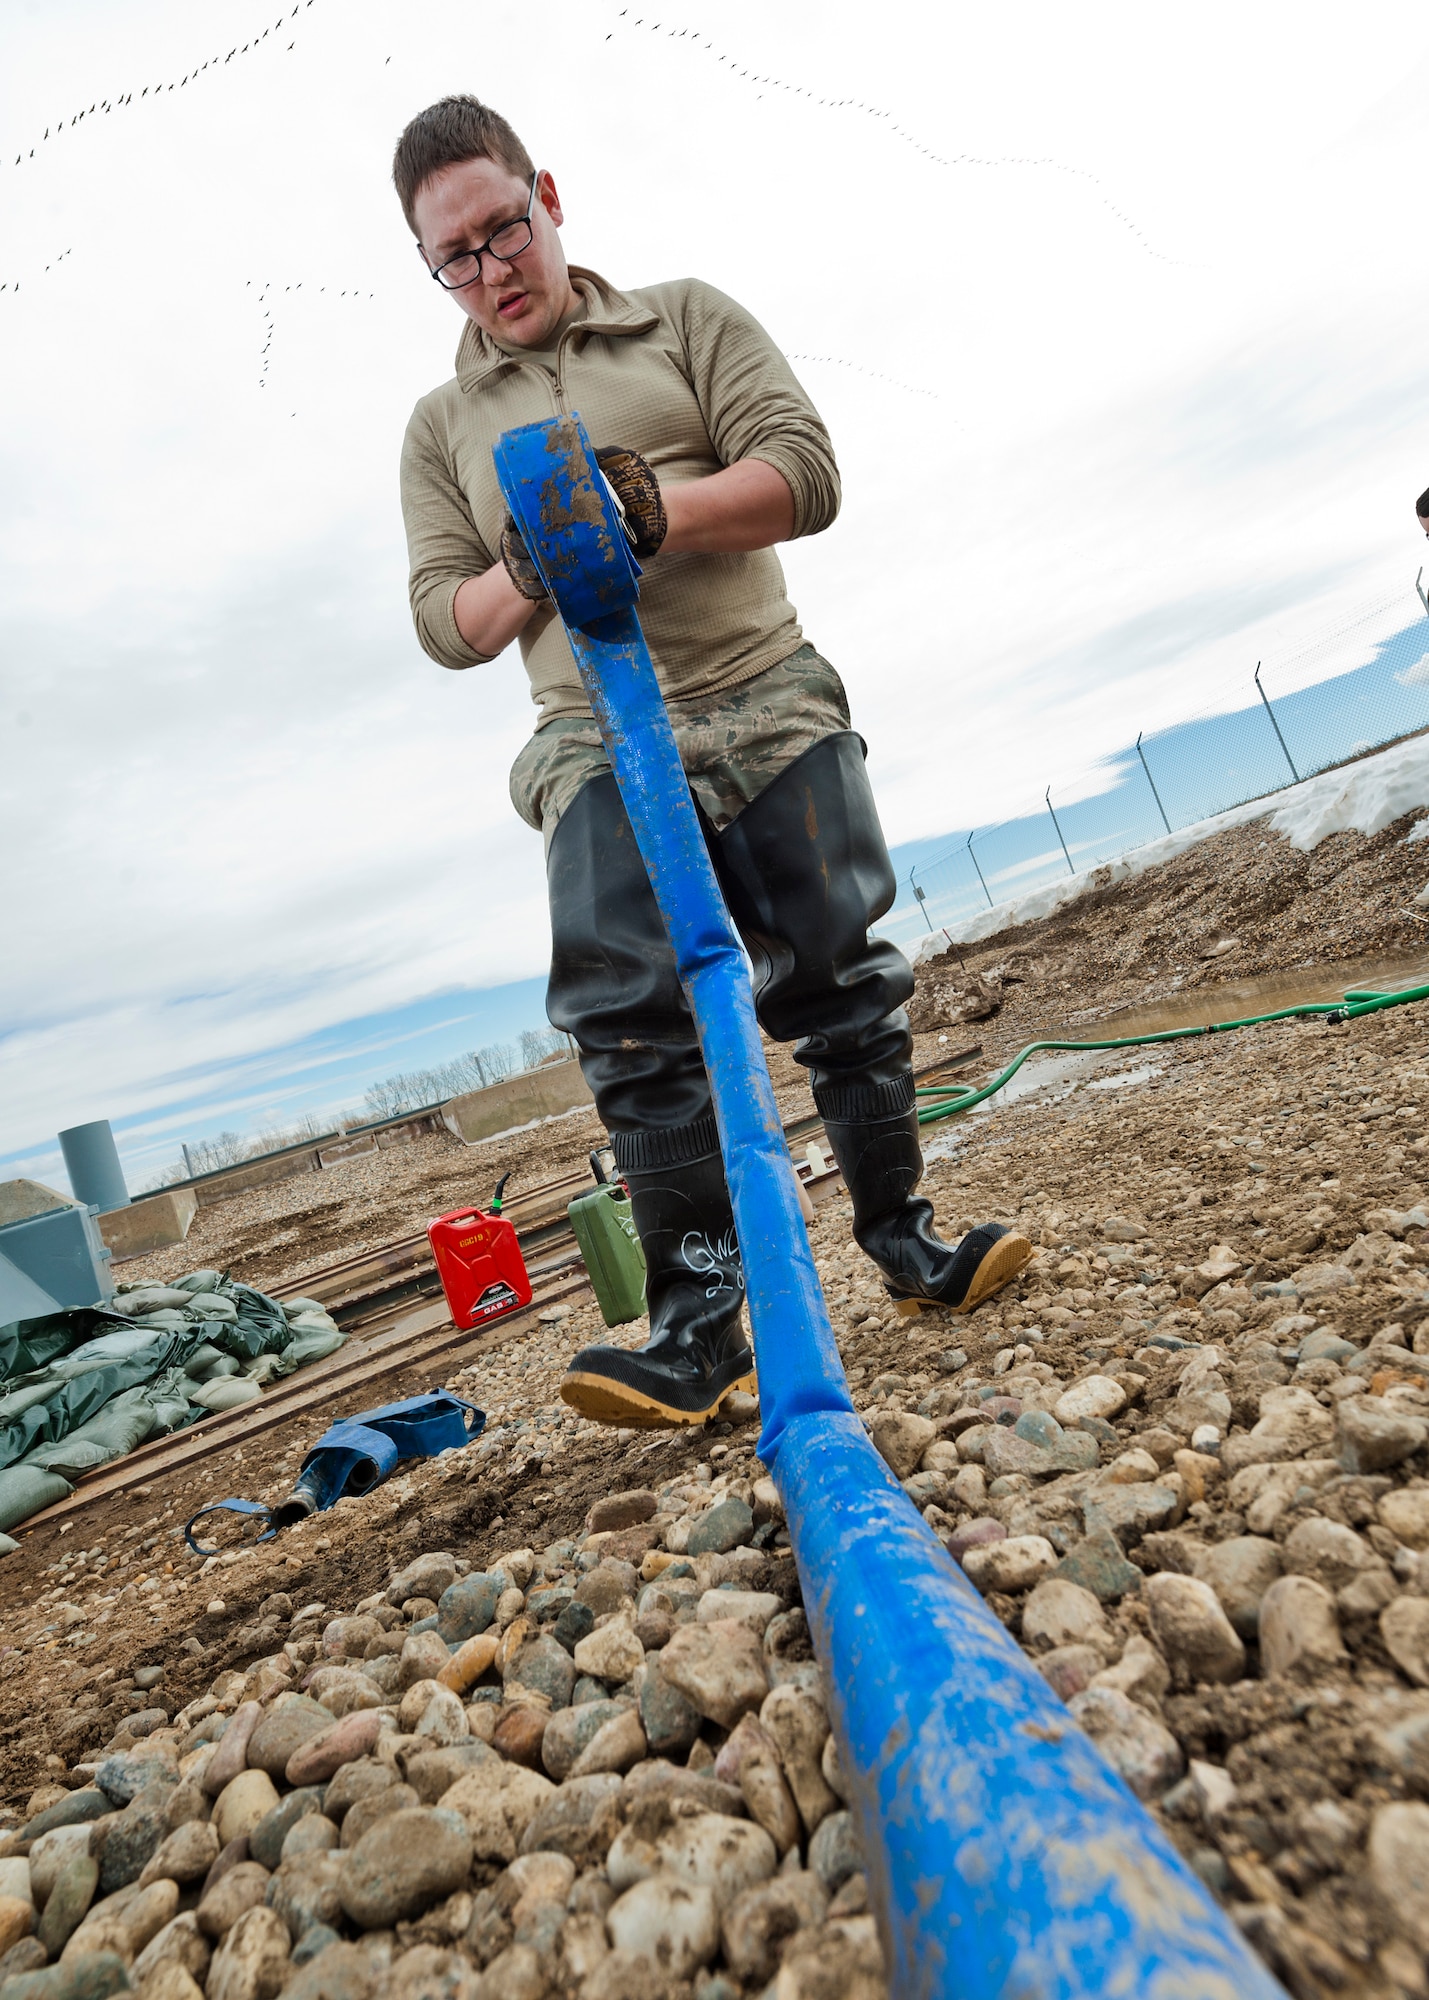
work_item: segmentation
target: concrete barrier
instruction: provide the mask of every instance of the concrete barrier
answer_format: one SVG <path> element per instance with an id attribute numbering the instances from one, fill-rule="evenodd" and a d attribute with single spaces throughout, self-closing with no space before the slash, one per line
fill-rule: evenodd
<path id="1" fill-rule="evenodd" d="M 180 1243 L 185 1240 L 200 1203 L 194 1188 L 186 1187 L 137 1198 L 124 1208 L 102 1213 L 98 1219 L 101 1236 L 116 1262 Z"/>
<path id="2" fill-rule="evenodd" d="M 569 1060 L 520 1073 L 504 1082 L 452 1099 L 442 1110 L 446 1127 L 467 1144 L 590 1104 L 594 1101 L 576 1060 Z"/>

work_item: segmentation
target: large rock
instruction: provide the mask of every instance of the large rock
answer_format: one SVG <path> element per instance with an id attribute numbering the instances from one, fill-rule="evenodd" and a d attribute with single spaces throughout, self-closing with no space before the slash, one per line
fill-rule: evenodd
<path id="1" fill-rule="evenodd" d="M 302 1744 L 332 1728 L 334 1721 L 331 1711 L 306 1696 L 294 1695 L 267 1713 L 254 1732 L 248 1747 L 247 1762 L 250 1769 L 262 1770 L 276 1780 L 283 1776 L 291 1756 Z"/>
<path id="2" fill-rule="evenodd" d="M 1243 1641 L 1252 1642 L 1258 1637 L 1260 1608 L 1267 1589 L 1284 1573 L 1280 1546 L 1266 1537 L 1246 1534 L 1214 1545 L 1196 1556 L 1194 1574 L 1213 1589 L 1232 1627 Z"/>
<path id="3" fill-rule="evenodd" d="M 1110 1641 L 1110 1632 L 1101 1604 L 1092 1592 L 1059 1576 L 1049 1575 L 1037 1583 L 1024 1604 L 1021 1627 L 1024 1644 L 1034 1647 L 1054 1648 L 1072 1644 L 1096 1644 Z"/>
<path id="4" fill-rule="evenodd" d="M 383 1727 L 383 1716 L 376 1709 L 366 1708 L 352 1711 L 335 1724 L 305 1740 L 292 1754 L 285 1769 L 286 1782 L 300 1788 L 323 1784 L 333 1779 L 343 1766 L 368 1755 L 375 1746 Z"/>
<path id="5" fill-rule="evenodd" d="M 43 1912 L 37 1928 L 40 1941 L 51 1958 L 57 1958 L 90 1909 L 99 1881 L 99 1863 L 86 1852 L 76 1852 L 69 1855 L 44 1899 Z"/>
<path id="6" fill-rule="evenodd" d="M 1285 1570 L 1289 1573 L 1309 1576 L 1333 1593 L 1341 1590 L 1364 1572 L 1385 1570 L 1386 1564 L 1354 1530 L 1338 1522 L 1314 1515 L 1299 1521 L 1281 1545 Z"/>
<path id="7" fill-rule="evenodd" d="M 1342 1662 L 1345 1657 L 1334 1599 L 1324 1587 L 1306 1576 L 1284 1576 L 1268 1588 L 1261 1604 L 1259 1628 L 1262 1673 L 1268 1678 L 1301 1677 L 1315 1674 Z"/>
<path id="8" fill-rule="evenodd" d="M 1348 1397 L 1338 1405 L 1337 1454 L 1340 1464 L 1349 1473 L 1374 1473 L 1389 1470 L 1423 1447 L 1429 1436 L 1429 1424 L 1417 1417 L 1386 1408 L 1378 1398 L 1367 1396 Z"/>
<path id="9" fill-rule="evenodd" d="M 459 1780 L 441 1798 L 441 1808 L 459 1813 L 467 1826 L 475 1856 L 481 1860 L 508 1863 L 514 1859 L 537 1812 L 555 1795 L 556 1788 L 547 1777 L 521 1766 L 502 1762 L 494 1766 L 486 1765 Z"/>
<path id="10" fill-rule="evenodd" d="M 870 1425 L 870 1438 L 899 1480 L 909 1478 L 918 1468 L 924 1452 L 938 1435 L 936 1422 L 913 1413 L 885 1410 L 874 1415 Z"/>
<path id="11" fill-rule="evenodd" d="M 690 1529 L 686 1545 L 687 1553 L 692 1557 L 704 1554 L 723 1554 L 748 1542 L 752 1536 L 754 1525 L 752 1510 L 744 1500 L 736 1495 L 727 1495 L 698 1517 Z"/>
<path id="12" fill-rule="evenodd" d="M 203 1879 L 218 1857 L 221 1845 L 216 1827 L 208 1820 L 194 1820 L 183 1823 L 162 1842 L 140 1875 L 140 1887 L 146 1887 L 152 1880 L 171 1879 L 181 1884 Z"/>
<path id="13" fill-rule="evenodd" d="M 269 1814 L 252 1829 L 248 1837 L 250 1858 L 271 1872 L 279 1863 L 287 1836 L 303 1817 L 321 1813 L 323 1801 L 323 1787 L 309 1786 L 289 1792 Z"/>
<path id="14" fill-rule="evenodd" d="M 762 1731 L 773 1744 L 808 1834 L 812 1834 L 827 1815 L 836 1809 L 838 1801 L 823 1773 L 823 1752 L 830 1733 L 827 1716 L 821 1704 L 809 1692 L 791 1683 L 772 1690 L 761 1707 L 759 1720 Z"/>
<path id="15" fill-rule="evenodd" d="M 339 1894 L 347 1857 L 334 1853 L 309 1853 L 295 1858 L 285 1859 L 269 1881 L 265 1903 L 282 1918 L 295 1943 L 316 1924 L 334 1925 L 340 1920 L 342 1912 Z"/>
<path id="16" fill-rule="evenodd" d="M 503 1684 L 507 1700 L 519 1699 L 523 1694 L 535 1695 L 547 1703 L 553 1711 L 569 1706 L 577 1672 L 572 1656 L 549 1634 L 543 1633 L 518 1647 L 503 1669 Z"/>
<path id="17" fill-rule="evenodd" d="M 1115 1689 L 1092 1687 L 1070 1700 L 1069 1711 L 1109 1764 L 1137 1796 L 1145 1800 L 1160 1796 L 1181 1773 L 1185 1759 L 1175 1737 L 1149 1714 Z"/>
<path id="18" fill-rule="evenodd" d="M 669 1978 L 683 1981 L 712 1960 L 719 1944 L 719 1925 L 715 1898 L 708 1887 L 659 1874 L 637 1883 L 614 1902 L 606 1917 L 607 1930 L 616 1949 L 650 1961 Z"/>
<path id="19" fill-rule="evenodd" d="M 758 1884 L 738 1895 L 723 1913 L 721 1928 L 726 1963 L 736 1978 L 757 1989 L 776 1976 L 786 1940 L 799 1931 L 820 1924 L 827 1911 L 828 1893 L 817 1875 L 811 1869 Z"/>
<path id="20" fill-rule="evenodd" d="M 199 1928 L 195 1913 L 190 1911 L 177 1915 L 153 1937 L 134 1961 L 132 1976 L 136 1985 L 142 1988 L 163 1966 L 178 1966 L 202 1989 L 210 1963 L 212 1947 Z"/>
<path id="21" fill-rule="evenodd" d="M 689 1749 L 699 1734 L 703 1719 L 699 1710 L 666 1679 L 661 1669 L 662 1653 L 647 1659 L 638 1699 L 641 1720 L 651 1752 L 658 1756 Z"/>
<path id="22" fill-rule="evenodd" d="M 214 1955 L 207 1977 L 206 1992 L 208 2000 L 275 2000 L 289 1972 L 289 1937 L 286 1927 L 273 1910 L 260 1906 L 250 1910 L 235 1923 Z"/>
<path id="23" fill-rule="evenodd" d="M 412 1918 L 463 1885 L 471 1870 L 474 1844 L 460 1811 L 418 1807 L 386 1816 L 349 1851 L 339 1890 L 342 1906 L 351 1920 L 366 1929 L 387 1928 L 402 1919 Z"/>
<path id="24" fill-rule="evenodd" d="M 587 1674 L 610 1683 L 622 1683 L 629 1680 L 644 1659 L 644 1649 L 628 1618 L 616 1616 L 592 1631 L 575 1646 L 574 1665 L 577 1674 Z"/>
<path id="25" fill-rule="evenodd" d="M 618 1828 L 621 1778 L 611 1772 L 569 1778 L 560 1788 L 552 1788 L 531 1819 L 521 1839 L 521 1852 L 528 1854 L 544 1849 L 568 1856 L 579 1868 L 597 1866 L 603 1861 Z"/>
<path id="26" fill-rule="evenodd" d="M 566 1777 L 579 1756 L 604 1725 L 629 1711 L 625 1702 L 597 1701 L 566 1709 L 549 1719 L 541 1741 L 540 1761 L 551 1778 L 558 1783 Z"/>
<path id="27" fill-rule="evenodd" d="M 1174 1680 L 1180 1687 L 1191 1687 L 1203 1682 L 1227 1683 L 1240 1678 L 1245 1668 L 1245 1646 L 1228 1619 L 1212 1586 L 1194 1577 L 1165 1572 L 1148 1578 L 1143 1591 L 1153 1637 L 1171 1668 Z"/>
<path id="28" fill-rule="evenodd" d="M 271 1871 L 257 1862 L 245 1861 L 230 1867 L 203 1895 L 194 1913 L 199 1929 L 208 1940 L 218 1940 L 225 1936 L 245 1912 L 265 1902 Z"/>
<path id="29" fill-rule="evenodd" d="M 456 1646 L 487 1631 L 491 1624 L 505 1583 L 504 1579 L 480 1572 L 474 1572 L 450 1585 L 439 1595 L 437 1633 L 449 1646 Z"/>
<path id="30" fill-rule="evenodd" d="M 450 1553 L 439 1551 L 421 1554 L 402 1569 L 393 1579 L 386 1592 L 387 1602 L 401 1608 L 410 1598 L 421 1597 L 438 1601 L 456 1577 L 456 1561 Z"/>
<path id="31" fill-rule="evenodd" d="M 1074 1426 L 1084 1418 L 1112 1419 L 1126 1407 L 1127 1394 L 1120 1384 L 1108 1376 L 1092 1375 L 1075 1383 L 1058 1398 L 1053 1413 L 1063 1426 Z"/>
<path id="32" fill-rule="evenodd" d="M 773 1876 L 778 1862 L 778 1853 L 770 1835 L 761 1827 L 747 1820 L 714 1813 L 679 1819 L 656 1844 L 661 1866 L 685 1881 L 709 1888 L 718 1909 L 723 1910 L 744 1890 Z"/>
<path id="33" fill-rule="evenodd" d="M 726 1728 L 732 1728 L 743 1714 L 760 1706 L 769 1688 L 760 1643 L 742 1622 L 717 1620 L 706 1624 L 695 1623 L 679 1627 L 659 1655 L 660 1670 L 666 1682 L 675 1688 L 700 1714 Z"/>
<path id="34" fill-rule="evenodd" d="M 1379 1615 L 1379 1630 L 1386 1650 L 1403 1673 L 1418 1686 L 1429 1687 L 1429 1599 L 1403 1596 L 1388 1604 Z"/>
<path id="35" fill-rule="evenodd" d="M 637 1526 L 653 1518 L 659 1507 L 658 1495 L 647 1489 L 635 1489 L 603 1497 L 595 1502 L 588 1517 L 588 1533 L 595 1534 Z"/>
<path id="36" fill-rule="evenodd" d="M 830 1894 L 835 1893 L 851 1875 L 864 1869 L 864 1860 L 851 1813 L 843 1809 L 830 1815 L 821 1823 L 809 1845 L 809 1866 Z"/>
<path id="37" fill-rule="evenodd" d="M 217 1797 L 213 1810 L 213 1820 L 221 1845 L 226 1846 L 233 1840 L 249 1835 L 262 1819 L 279 1804 L 279 1795 L 268 1773 L 260 1770 L 245 1770 L 233 1779 Z"/>
<path id="38" fill-rule="evenodd" d="M 1421 1953 L 1429 1953 L 1429 1806 L 1418 1802 L 1396 1802 L 1378 1806 L 1371 1825 L 1368 1843 L 1369 1877 L 1391 1923 L 1411 1939 Z"/>
<path id="39" fill-rule="evenodd" d="M 963 1568 L 972 1583 L 985 1595 L 991 1592 L 1012 1593 L 1030 1588 L 1053 1570 L 1058 1562 L 1057 1552 L 1043 1536 L 1035 1535 L 1014 1536 L 968 1549 L 963 1556 Z"/>
<path id="40" fill-rule="evenodd" d="M 1394 1490 L 1385 1494 L 1379 1501 L 1377 1511 L 1380 1522 L 1403 1545 L 1416 1551 L 1429 1550 L 1429 1486 Z"/>

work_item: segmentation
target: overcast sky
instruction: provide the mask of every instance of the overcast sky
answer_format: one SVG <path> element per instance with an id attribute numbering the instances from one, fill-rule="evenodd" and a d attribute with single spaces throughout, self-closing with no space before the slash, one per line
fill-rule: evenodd
<path id="1" fill-rule="evenodd" d="M 696 272 L 742 299 L 796 362 L 834 431 L 847 495 L 839 523 L 786 557 L 804 627 L 848 681 L 891 841 L 1001 817 L 1047 782 L 1202 703 L 1261 656 L 1287 655 L 1360 604 L 1411 584 L 1421 553 L 1409 503 L 1429 480 L 1422 215 L 1429 20 L 1413 5 L 850 5 L 522 4 L 308 0 L 266 13 L 256 0 L 7 0 L 0 54 L 0 395 L 0 724 L 5 736 L 0 981 L 0 1156 L 35 1171 L 59 1126 L 106 1114 L 154 1137 L 202 1099 L 217 1123 L 282 1111 L 284 1051 L 318 1042 L 382 1073 L 375 1021 L 456 1021 L 451 1048 L 486 1039 L 480 993 L 541 974 L 548 948 L 539 839 L 513 817 L 505 774 L 534 717 L 518 656 L 457 676 L 425 661 L 409 625 L 395 463 L 411 403 L 450 373 L 460 316 L 424 277 L 387 181 L 392 145 L 407 116 L 448 89 L 474 89 L 509 115 L 562 188 L 568 255 L 627 285 Z M 490 1019 L 510 1033 L 513 1006 L 492 993 Z"/>

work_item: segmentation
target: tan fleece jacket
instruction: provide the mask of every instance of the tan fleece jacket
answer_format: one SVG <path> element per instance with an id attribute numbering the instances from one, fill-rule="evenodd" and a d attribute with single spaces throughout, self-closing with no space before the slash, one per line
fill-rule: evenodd
<path id="1" fill-rule="evenodd" d="M 593 272 L 572 266 L 571 278 L 588 311 L 562 335 L 554 371 L 506 352 L 469 321 L 458 348 L 456 377 L 419 401 L 407 429 L 401 464 L 401 493 L 409 545 L 411 606 L 420 642 L 431 657 L 451 669 L 482 662 L 457 631 L 452 603 L 460 583 L 496 563 L 505 510 L 494 472 L 492 445 L 509 428 L 573 410 L 580 414 L 595 446 L 622 444 L 642 452 L 664 483 L 694 480 L 750 456 L 778 469 L 794 495 L 794 536 L 818 533 L 836 517 L 841 493 L 828 431 L 782 355 L 751 315 L 712 287 L 689 278 L 621 294 Z M 774 551 L 658 555 L 645 566 L 638 611 L 664 693 L 679 700 L 723 689 L 758 674 L 797 649 L 803 637 Z M 541 722 L 590 712 L 570 648 L 554 611 L 540 607 L 519 641 Z"/>

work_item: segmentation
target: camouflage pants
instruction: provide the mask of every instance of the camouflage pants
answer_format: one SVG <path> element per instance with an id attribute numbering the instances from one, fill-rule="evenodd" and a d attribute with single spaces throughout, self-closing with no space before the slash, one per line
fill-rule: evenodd
<path id="1" fill-rule="evenodd" d="M 825 738 L 851 728 L 846 694 L 836 670 L 807 643 L 786 659 L 749 680 L 717 694 L 669 704 L 670 721 L 693 794 L 716 829 L 722 829 L 797 758 Z M 611 770 L 594 718 L 564 717 L 541 727 L 517 756 L 510 775 L 510 798 L 523 821 L 544 833 L 547 849 L 558 823 L 584 785 Z"/>

